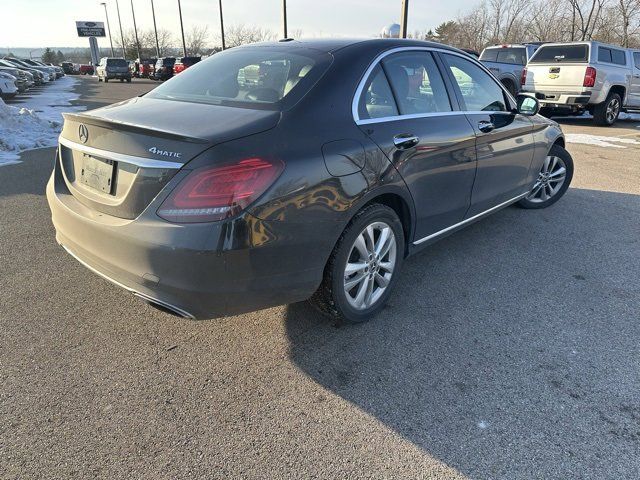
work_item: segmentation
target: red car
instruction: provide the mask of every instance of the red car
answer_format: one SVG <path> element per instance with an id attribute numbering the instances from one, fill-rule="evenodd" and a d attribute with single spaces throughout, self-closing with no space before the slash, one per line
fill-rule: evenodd
<path id="1" fill-rule="evenodd" d="M 79 68 L 79 73 L 82 75 L 93 75 L 94 73 L 94 69 L 93 65 L 89 64 L 81 64 Z"/>
<path id="2" fill-rule="evenodd" d="M 148 78 L 152 75 L 154 70 L 155 64 L 157 60 L 155 57 L 150 59 L 143 59 L 139 61 L 138 72 L 138 77 L 143 78 Z"/>
<path id="3" fill-rule="evenodd" d="M 201 61 L 201 57 L 183 57 L 177 59 L 174 65 L 173 70 L 174 75 L 179 73 L 198 62 Z"/>

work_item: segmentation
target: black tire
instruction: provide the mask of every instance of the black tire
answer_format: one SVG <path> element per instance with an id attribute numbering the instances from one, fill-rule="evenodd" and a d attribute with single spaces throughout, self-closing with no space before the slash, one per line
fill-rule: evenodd
<path id="1" fill-rule="evenodd" d="M 98 82 L 102 82 L 102 78 L 101 80 L 100 76 L 97 77 L 98 81 Z"/>
<path id="2" fill-rule="evenodd" d="M 622 100 L 619 94 L 614 92 L 610 92 L 607 98 L 604 102 L 597 105 L 593 108 L 593 117 L 595 125 L 604 126 L 611 126 L 618 120 L 622 105 Z M 609 115 L 609 109 L 610 106 L 615 109 L 615 115 Z"/>
<path id="3" fill-rule="evenodd" d="M 349 323 L 361 323 L 369 320 L 383 309 L 398 279 L 404 257 L 405 248 L 403 227 L 401 222 L 394 210 L 382 204 L 371 204 L 359 211 L 350 222 L 338 240 L 325 268 L 323 281 L 310 301 L 315 307 L 337 319 Z M 379 298 L 370 306 L 365 309 L 358 310 L 349 304 L 344 288 L 345 274 L 345 269 L 356 240 L 366 227 L 377 222 L 382 222 L 391 228 L 395 237 L 396 250 L 395 255 L 395 263 L 388 285 Z"/>
<path id="4" fill-rule="evenodd" d="M 515 98 L 517 94 L 517 89 L 514 83 L 510 80 L 503 80 L 502 83 L 504 87 L 508 90 L 511 95 Z"/>
<path id="5" fill-rule="evenodd" d="M 535 201 L 526 197 L 520 200 L 517 204 L 519 207 L 527 209 L 540 209 L 549 207 L 558 201 L 566 192 L 570 185 L 574 171 L 574 164 L 571 155 L 562 147 L 556 144 L 551 147 L 548 156 L 552 156 L 559 157 L 564 164 L 566 171 L 564 182 L 558 190 L 551 197 L 544 201 Z"/>
<path id="6" fill-rule="evenodd" d="M 131 83 L 132 79 L 131 78 L 127 78 L 129 79 L 126 79 L 127 83 Z"/>
<path id="7" fill-rule="evenodd" d="M 106 83 L 108 83 L 108 80 L 110 80 L 106 77 L 104 77 L 103 81 Z"/>

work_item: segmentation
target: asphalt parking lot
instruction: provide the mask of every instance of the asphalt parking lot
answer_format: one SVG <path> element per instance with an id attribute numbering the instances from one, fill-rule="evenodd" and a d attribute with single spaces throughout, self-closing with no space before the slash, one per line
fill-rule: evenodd
<path id="1" fill-rule="evenodd" d="M 336 325 L 302 303 L 221 319 L 191 322 L 156 310 L 85 269 L 56 244 L 43 191 L 52 167 L 53 148 L 24 152 L 20 164 L 0 167 L 0 478 L 433 478 L 518 479 L 539 478 L 638 479 L 640 468 L 640 122 L 624 121 L 609 129 L 595 127 L 587 120 L 562 120 L 567 134 L 615 137 L 628 140 L 607 147 L 576 143 L 567 145 L 577 165 L 572 187 L 564 198 L 549 209 L 533 212 L 510 207 L 440 242 L 408 261 L 389 307 L 371 323 L 357 326 Z M 77 102 L 92 108 L 141 94 L 157 84 L 149 81 L 103 84 L 83 76 L 77 88 L 83 97 Z"/>

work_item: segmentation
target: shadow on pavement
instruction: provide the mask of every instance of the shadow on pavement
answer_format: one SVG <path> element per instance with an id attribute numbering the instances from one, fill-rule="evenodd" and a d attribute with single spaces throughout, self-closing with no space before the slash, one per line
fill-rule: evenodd
<path id="1" fill-rule="evenodd" d="M 640 358 L 638 354 L 640 289 L 640 196 L 571 188 L 565 198 L 549 209 L 537 211 L 509 208 L 436 244 L 405 263 L 405 269 L 388 309 L 370 323 L 344 327 L 319 315 L 306 304 L 290 305 L 285 315 L 292 362 L 317 383 L 371 415 L 431 455 L 472 478 L 638 478 L 640 471 Z"/>

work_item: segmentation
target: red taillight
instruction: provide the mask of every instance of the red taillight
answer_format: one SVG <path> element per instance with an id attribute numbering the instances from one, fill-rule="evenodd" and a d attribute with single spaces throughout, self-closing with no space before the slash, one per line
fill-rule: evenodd
<path id="1" fill-rule="evenodd" d="M 528 68 L 524 67 L 521 73 L 521 77 L 520 80 L 521 86 L 524 86 L 526 84 L 527 74 L 527 69 Z"/>
<path id="2" fill-rule="evenodd" d="M 597 72 L 595 68 L 591 67 L 587 67 L 585 73 L 583 84 L 584 87 L 594 87 L 595 85 Z"/>
<path id="3" fill-rule="evenodd" d="M 173 191 L 165 200 L 157 212 L 159 216 L 169 221 L 179 223 L 192 223 L 218 221 L 234 216 L 254 201 L 272 185 L 284 168 L 281 161 L 269 161 L 258 158 L 251 158 L 234 163 L 211 167 L 205 167 L 192 171 Z"/>

